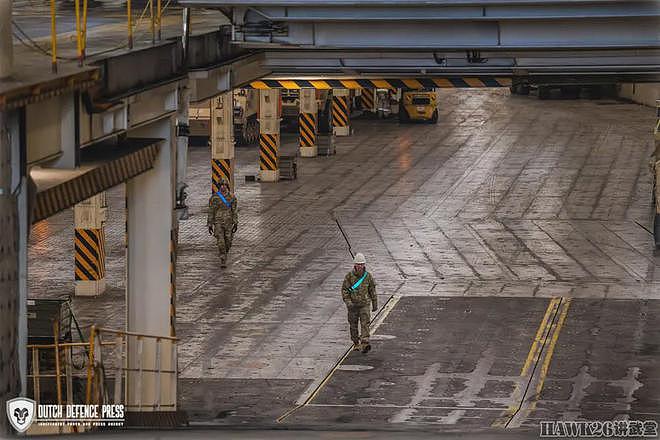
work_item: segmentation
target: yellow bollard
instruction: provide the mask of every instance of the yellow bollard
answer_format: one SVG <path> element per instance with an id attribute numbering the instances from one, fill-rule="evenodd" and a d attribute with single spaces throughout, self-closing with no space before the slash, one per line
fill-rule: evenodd
<path id="1" fill-rule="evenodd" d="M 50 0 L 51 22 L 51 53 L 52 61 L 51 59 L 52 67 L 52 72 L 57 74 L 57 44 L 56 21 L 56 5 L 55 0 Z"/>
<path id="2" fill-rule="evenodd" d="M 128 32 L 128 48 L 131 49 L 133 48 L 133 36 L 132 23 L 132 19 L 131 0 L 127 0 L 127 20 L 128 28 L 127 26 Z"/>

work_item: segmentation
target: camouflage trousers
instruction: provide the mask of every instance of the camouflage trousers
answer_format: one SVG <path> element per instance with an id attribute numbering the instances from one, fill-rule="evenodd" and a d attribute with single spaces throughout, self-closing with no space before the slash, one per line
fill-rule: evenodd
<path id="1" fill-rule="evenodd" d="M 370 335 L 370 320 L 371 314 L 369 305 L 362 306 L 347 306 L 348 316 L 348 320 L 350 328 L 350 332 L 351 340 L 356 344 L 361 343 L 368 343 Z M 359 322 L 361 331 L 358 335 L 358 321 Z"/>
<path id="2" fill-rule="evenodd" d="M 221 259 L 225 259 L 231 247 L 232 243 L 233 235 L 231 227 L 225 227 L 220 224 L 214 224 L 214 235 L 218 247 L 219 255 Z"/>

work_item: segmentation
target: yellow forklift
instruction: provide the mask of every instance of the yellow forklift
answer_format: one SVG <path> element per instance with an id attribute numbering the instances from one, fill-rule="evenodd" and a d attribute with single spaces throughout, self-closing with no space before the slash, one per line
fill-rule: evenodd
<path id="1" fill-rule="evenodd" d="M 423 89 L 421 90 L 403 90 L 399 106 L 399 120 L 401 123 L 415 121 L 426 121 L 432 123 L 438 123 L 437 95 L 435 89 Z"/>

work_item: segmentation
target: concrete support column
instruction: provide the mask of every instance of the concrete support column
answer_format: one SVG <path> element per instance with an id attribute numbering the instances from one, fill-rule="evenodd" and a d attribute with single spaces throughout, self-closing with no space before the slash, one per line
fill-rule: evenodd
<path id="1" fill-rule="evenodd" d="M 106 212 L 105 193 L 100 193 L 78 204 L 74 208 L 75 236 L 74 242 L 75 252 L 75 296 L 95 296 L 103 293 L 106 289 L 105 268 L 105 244 L 104 225 L 106 218 Z"/>
<path id="2" fill-rule="evenodd" d="M 176 132 L 176 206 L 178 213 L 179 219 L 184 220 L 188 218 L 188 208 L 185 202 L 187 197 L 185 190 L 188 185 L 186 184 L 187 172 L 187 160 L 189 131 L 189 117 L 190 89 L 186 86 L 181 86 L 178 91 L 178 106 L 176 118 L 177 127 Z"/>
<path id="3" fill-rule="evenodd" d="M 8 77 L 12 75 L 13 63 L 13 44 L 11 20 L 12 16 L 12 0 L 0 0 L 0 79 Z"/>
<path id="4" fill-rule="evenodd" d="M 376 102 L 377 104 L 376 93 L 376 89 L 360 89 L 360 98 L 361 106 L 363 111 L 368 113 L 375 114 L 377 111 Z"/>
<path id="5" fill-rule="evenodd" d="M 316 90 L 311 88 L 300 89 L 300 101 L 299 126 L 299 137 L 300 155 L 303 157 L 313 157 L 317 156 L 317 120 L 318 106 L 316 96 Z"/>
<path id="6" fill-rule="evenodd" d="M 259 176 L 261 181 L 268 182 L 275 182 L 279 180 L 279 168 L 278 163 L 280 140 L 280 120 L 281 104 L 280 89 L 265 89 L 260 91 L 260 102 L 259 113 L 260 133 L 259 137 L 260 151 L 260 169 Z"/>
<path id="7" fill-rule="evenodd" d="M 19 348 L 17 342 L 19 330 L 19 269 L 18 264 L 19 258 L 19 216 L 17 200 L 12 191 L 12 170 L 11 149 L 7 114 L 0 111 L 0 287 L 0 365 L 0 404 L 4 409 L 6 401 L 17 396 L 20 389 L 20 383 Z M 1 417 L 0 430 L 4 435 L 10 432 L 7 417 Z"/>
<path id="8" fill-rule="evenodd" d="M 211 100 L 210 104 L 211 126 L 211 162 L 212 176 L 211 189 L 214 193 L 219 191 L 219 185 L 221 180 L 228 181 L 233 193 L 234 187 L 233 165 L 235 154 L 235 144 L 233 134 L 234 125 L 233 120 L 233 91 L 228 91 Z"/>
<path id="9" fill-rule="evenodd" d="M 126 239 L 127 247 L 126 304 L 127 308 L 126 331 L 161 336 L 175 336 L 175 292 L 176 273 L 174 200 L 176 179 L 175 164 L 174 118 L 166 118 L 129 132 L 130 137 L 164 138 L 157 158 L 152 169 L 131 179 L 126 185 Z M 157 411 L 160 404 L 162 411 L 176 411 L 176 375 L 162 374 L 159 380 L 157 374 L 128 372 L 126 401 L 129 411 Z M 153 369 L 157 366 L 164 370 L 176 370 L 176 358 L 175 345 L 150 338 L 139 339 L 131 336 L 128 346 L 128 368 Z"/>
<path id="10" fill-rule="evenodd" d="M 350 124 L 349 97 L 350 91 L 347 89 L 333 89 L 332 116 L 333 133 L 337 136 L 346 136 L 350 135 Z"/>

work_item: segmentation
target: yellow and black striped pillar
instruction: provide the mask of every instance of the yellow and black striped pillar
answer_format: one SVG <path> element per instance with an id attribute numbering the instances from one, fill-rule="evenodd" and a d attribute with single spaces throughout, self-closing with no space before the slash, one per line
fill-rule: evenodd
<path id="1" fill-rule="evenodd" d="M 211 100 L 210 107 L 211 122 L 210 126 L 211 142 L 211 160 L 212 190 L 214 193 L 218 191 L 221 180 L 228 182 L 232 193 L 234 189 L 233 166 L 234 153 L 233 124 L 233 92 L 229 91 L 221 94 Z"/>
<path id="2" fill-rule="evenodd" d="M 332 116 L 333 133 L 338 136 L 347 136 L 350 134 L 349 119 L 349 107 L 348 103 L 349 93 L 349 89 L 333 89 Z"/>
<path id="3" fill-rule="evenodd" d="M 232 193 L 234 189 L 233 169 L 232 168 L 233 164 L 231 159 L 211 159 L 212 173 L 212 192 L 215 193 L 219 191 L 220 182 L 223 180 L 229 183 Z"/>
<path id="4" fill-rule="evenodd" d="M 279 156 L 280 134 L 281 97 L 279 89 L 268 89 L 259 91 L 259 127 L 260 131 L 259 138 L 260 151 L 259 166 L 259 177 L 262 182 L 277 182 L 279 179 L 279 165 L 278 160 Z"/>
<path id="5" fill-rule="evenodd" d="M 361 89 L 361 93 L 360 97 L 362 110 L 369 113 L 376 113 L 375 89 Z"/>
<path id="6" fill-rule="evenodd" d="M 303 157 L 311 157 L 316 156 L 317 142 L 317 115 L 312 113 L 299 113 L 299 143 L 301 155 Z"/>
<path id="7" fill-rule="evenodd" d="M 104 280 L 105 276 L 105 241 L 103 229 L 89 229 L 75 228 L 75 278 L 76 282 L 89 282 L 96 283 Z"/>
<path id="8" fill-rule="evenodd" d="M 260 171 L 277 172 L 278 168 L 279 134 L 267 134 L 261 133 L 259 137 L 260 151 Z"/>
<path id="9" fill-rule="evenodd" d="M 106 287 L 105 274 L 106 270 L 105 257 L 105 236 L 104 232 L 105 210 L 105 193 L 99 193 L 79 203 L 74 206 L 74 248 L 75 252 L 74 261 L 75 295 L 80 296 L 95 296 L 104 292 Z"/>

